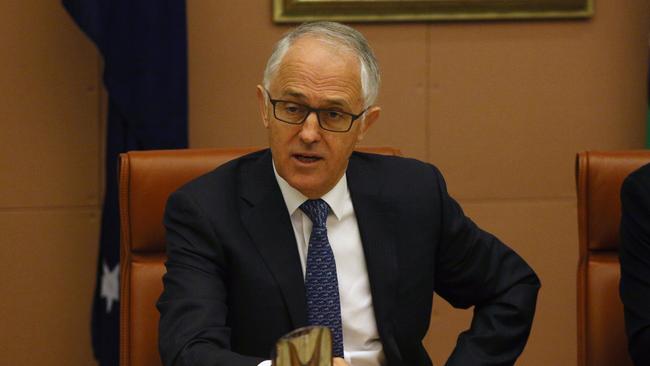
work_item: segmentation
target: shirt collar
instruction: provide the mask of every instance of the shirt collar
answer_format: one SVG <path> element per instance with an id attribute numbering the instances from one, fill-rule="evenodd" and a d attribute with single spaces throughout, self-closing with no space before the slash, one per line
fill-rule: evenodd
<path id="1" fill-rule="evenodd" d="M 332 212 L 339 221 L 344 213 L 346 198 L 348 195 L 348 189 L 346 175 L 345 172 L 335 186 L 331 190 L 321 197 L 329 206 Z M 308 198 L 292 186 L 278 174 L 274 161 L 273 162 L 273 167 L 274 173 L 282 194 L 290 216 L 294 214 L 294 213 Z"/>

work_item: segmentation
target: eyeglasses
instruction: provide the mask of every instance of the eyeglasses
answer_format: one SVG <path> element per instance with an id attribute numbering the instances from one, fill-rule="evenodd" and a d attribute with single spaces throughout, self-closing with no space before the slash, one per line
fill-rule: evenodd
<path id="1" fill-rule="evenodd" d="M 265 89 L 267 95 L 273 107 L 274 115 L 276 119 L 285 123 L 297 125 L 302 124 L 312 112 L 316 113 L 317 119 L 320 127 L 325 130 L 333 132 L 346 132 L 350 130 L 354 121 L 358 119 L 368 110 L 367 108 L 357 115 L 348 112 L 326 109 L 321 109 L 313 108 L 309 106 L 291 101 L 272 99 L 269 92 Z"/>

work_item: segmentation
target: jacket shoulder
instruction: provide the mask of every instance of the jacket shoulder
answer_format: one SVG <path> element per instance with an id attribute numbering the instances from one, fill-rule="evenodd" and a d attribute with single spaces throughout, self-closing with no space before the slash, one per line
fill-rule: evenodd
<path id="1" fill-rule="evenodd" d="M 208 196 L 221 195 L 226 195 L 233 196 L 238 186 L 238 182 L 242 171 L 259 162 L 268 154 L 270 154 L 269 150 L 265 149 L 244 155 L 224 163 L 218 166 L 214 169 L 191 180 L 177 189 L 175 193 L 181 192 L 197 198 Z"/>
<path id="2" fill-rule="evenodd" d="M 428 197 L 432 198 L 437 197 L 446 190 L 444 180 L 439 170 L 432 164 L 411 158 L 363 153 L 354 153 L 350 161 L 350 167 L 348 171 L 348 180 L 353 182 L 353 186 L 362 188 L 367 192 L 382 192 L 382 195 L 388 199 L 398 199 L 418 201 Z"/>
<path id="3" fill-rule="evenodd" d="M 621 192 L 625 194 L 632 191 L 637 189 L 637 187 L 650 187 L 650 164 L 647 164 L 634 171 L 626 177 L 622 185 Z"/>
<path id="4" fill-rule="evenodd" d="M 418 179 L 437 178 L 442 175 L 439 170 L 435 165 L 412 158 L 390 155 L 386 155 L 370 153 L 354 152 L 351 158 L 351 162 L 356 166 L 361 167 L 366 170 L 373 170 L 382 175 L 387 173 L 391 176 L 400 179 L 399 175 L 418 177 Z"/>

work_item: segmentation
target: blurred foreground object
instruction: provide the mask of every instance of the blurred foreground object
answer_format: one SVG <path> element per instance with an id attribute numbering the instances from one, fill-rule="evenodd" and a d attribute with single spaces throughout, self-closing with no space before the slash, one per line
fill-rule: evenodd
<path id="1" fill-rule="evenodd" d="M 280 338 L 276 344 L 273 357 L 273 366 L 332 366 L 332 338 L 329 328 L 320 326 L 309 326 L 297 329 Z"/>

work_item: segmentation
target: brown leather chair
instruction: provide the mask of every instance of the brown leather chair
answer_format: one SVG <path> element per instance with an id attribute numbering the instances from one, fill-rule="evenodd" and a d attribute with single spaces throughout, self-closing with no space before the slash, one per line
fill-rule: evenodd
<path id="1" fill-rule="evenodd" d="M 615 366 L 633 365 L 627 351 L 627 339 L 624 328 L 623 307 L 618 293 L 620 274 L 618 253 L 619 241 L 619 227 L 621 214 L 620 199 L 621 184 L 626 176 L 636 169 L 650 161 L 650 151 L 591 152 L 578 153 L 576 164 L 579 240 L 578 297 L 578 366 Z"/>
<path id="2" fill-rule="evenodd" d="M 169 195 L 183 184 L 200 175 L 205 173 L 230 160 L 257 149 L 255 148 L 241 148 L 237 149 L 199 149 L 144 151 L 133 151 L 120 155 L 119 179 L 119 195 L 121 230 L 120 335 L 120 366 L 152 366 L 161 365 L 158 349 L 158 327 L 159 315 L 155 305 L 162 291 L 162 277 L 165 271 L 165 234 L 162 222 L 165 203 Z M 400 155 L 399 150 L 386 147 L 369 148 L 365 147 L 358 150 L 389 155 Z"/>

